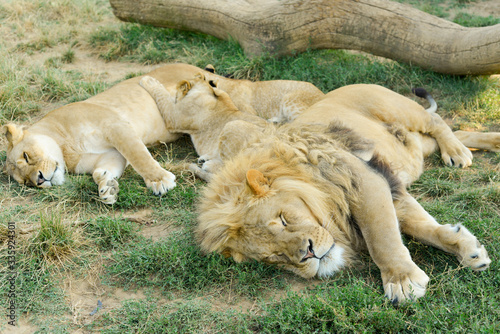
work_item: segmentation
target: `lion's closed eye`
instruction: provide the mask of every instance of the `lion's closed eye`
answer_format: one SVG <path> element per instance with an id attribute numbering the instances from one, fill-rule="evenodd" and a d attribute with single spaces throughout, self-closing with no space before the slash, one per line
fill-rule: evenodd
<path id="1" fill-rule="evenodd" d="M 288 224 L 282 212 L 280 215 L 280 218 L 282 225 L 286 227 Z"/>

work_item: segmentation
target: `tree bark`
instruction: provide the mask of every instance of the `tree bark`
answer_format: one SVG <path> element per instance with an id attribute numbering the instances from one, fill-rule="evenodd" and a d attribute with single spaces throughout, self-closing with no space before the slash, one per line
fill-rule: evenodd
<path id="1" fill-rule="evenodd" d="M 406 5 L 387 0 L 183 0 L 109 0 L 115 15 L 122 20 L 157 26 L 200 32 L 224 39 L 231 38 L 238 41 L 248 56 L 269 54 L 282 55 L 313 49 L 343 49 L 358 50 L 412 64 L 441 73 L 452 74 L 489 74 L 500 73 L 500 24 L 479 28 L 467 28 L 423 12 Z"/>

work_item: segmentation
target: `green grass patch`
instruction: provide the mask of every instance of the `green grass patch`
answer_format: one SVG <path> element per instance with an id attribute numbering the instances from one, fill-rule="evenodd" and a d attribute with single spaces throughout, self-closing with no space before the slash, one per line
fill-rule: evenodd
<path id="1" fill-rule="evenodd" d="M 137 225 L 130 221 L 120 218 L 114 218 L 103 216 L 90 220 L 85 227 L 85 231 L 88 235 L 88 238 L 92 239 L 96 245 L 100 247 L 103 250 L 108 250 L 118 248 L 127 242 L 137 238 Z"/>
<path id="2" fill-rule="evenodd" d="M 255 296 L 269 290 L 283 288 L 286 275 L 276 268 L 252 261 L 245 264 L 237 264 L 230 259 L 225 259 L 217 254 L 211 254 L 204 256 L 194 241 L 191 233 L 182 232 L 174 232 L 165 239 L 157 242 L 146 240 L 136 242 L 125 249 L 115 252 L 112 256 L 112 262 L 106 267 L 107 275 L 112 281 L 114 285 L 126 287 L 143 286 L 152 286 L 160 288 L 164 293 L 179 292 L 196 295 L 211 289 L 227 291 L 231 289 L 232 293 L 250 296 Z"/>
<path id="3" fill-rule="evenodd" d="M 85 245 L 85 241 L 82 236 L 80 231 L 70 223 L 63 222 L 60 215 L 52 213 L 46 216 L 42 214 L 40 218 L 40 226 L 29 240 L 27 244 L 27 254 L 33 258 L 43 262 L 54 263 L 61 265 L 67 260 L 75 256 L 80 249 Z"/>
<path id="4" fill-rule="evenodd" d="M 461 12 L 457 14 L 453 20 L 454 22 L 466 27 L 480 27 L 491 26 L 500 23 L 500 18 L 491 16 L 485 17 Z"/>
<path id="5" fill-rule="evenodd" d="M 102 333 L 110 334 L 143 332 L 148 333 L 253 333 L 247 327 L 245 316 L 237 312 L 231 311 L 213 311 L 211 303 L 204 301 L 191 301 L 181 302 L 170 305 L 161 305 L 158 300 L 150 298 L 146 300 L 132 300 L 124 302 L 121 308 L 115 310 L 105 315 L 94 324 L 85 327 L 90 330 L 98 330 Z"/>

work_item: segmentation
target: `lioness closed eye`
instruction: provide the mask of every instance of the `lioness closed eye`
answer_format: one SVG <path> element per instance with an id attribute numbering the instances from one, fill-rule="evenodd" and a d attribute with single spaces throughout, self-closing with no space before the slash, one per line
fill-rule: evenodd
<path id="1" fill-rule="evenodd" d="M 472 155 L 437 114 L 398 94 L 376 85 L 352 85 L 335 90 L 301 114 L 290 124 L 273 130 L 267 129 L 265 136 L 253 136 L 251 131 L 262 131 L 251 125 L 238 124 L 240 132 L 254 137 L 254 142 L 245 146 L 235 157 L 226 161 L 223 168 L 214 175 L 202 194 L 196 235 L 202 249 L 208 252 L 216 251 L 240 261 L 251 259 L 279 265 L 303 277 L 328 276 L 350 264 L 360 251 L 367 251 L 380 270 L 385 294 L 394 304 L 421 297 L 425 294 L 429 278 L 413 261 L 401 238 L 401 232 L 457 256 L 461 264 L 478 271 L 487 269 L 491 261 L 483 245 L 462 225 L 439 225 L 405 189 L 422 174 L 424 157 L 439 149 L 443 159 L 449 165 L 465 167 L 471 164 Z M 467 143 L 473 143 L 484 149 L 495 149 L 500 141 L 500 133 L 480 134 L 471 133 Z"/>

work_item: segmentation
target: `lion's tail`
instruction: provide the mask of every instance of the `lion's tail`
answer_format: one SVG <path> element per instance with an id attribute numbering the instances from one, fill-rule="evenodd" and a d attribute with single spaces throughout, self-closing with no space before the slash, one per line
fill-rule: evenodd
<path id="1" fill-rule="evenodd" d="M 412 91 L 415 95 L 419 97 L 424 98 L 430 103 L 430 107 L 426 109 L 427 112 L 432 113 L 433 113 L 437 111 L 437 104 L 436 102 L 430 94 L 423 88 L 419 87 L 417 88 L 413 88 Z"/>

